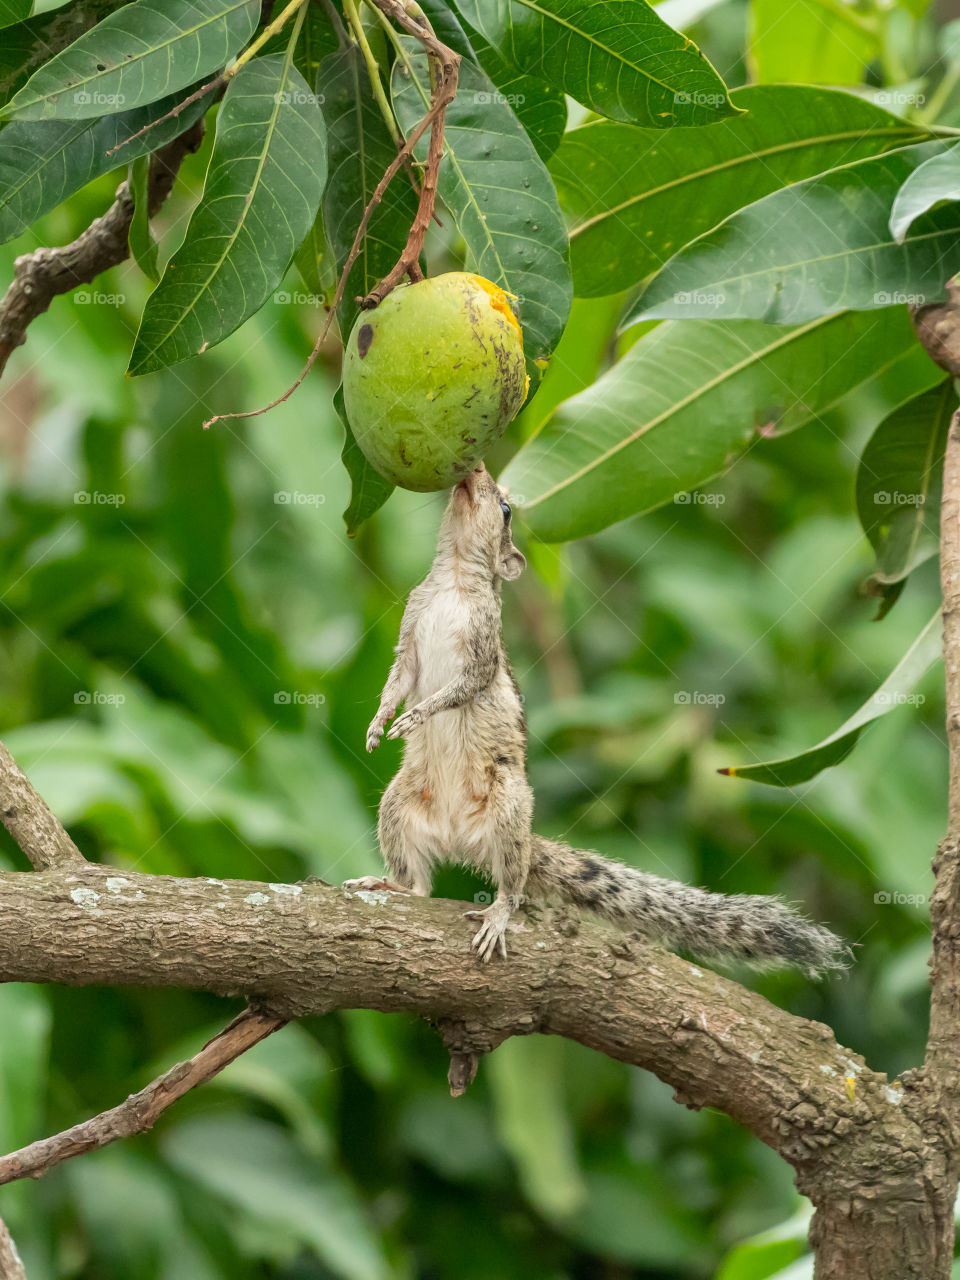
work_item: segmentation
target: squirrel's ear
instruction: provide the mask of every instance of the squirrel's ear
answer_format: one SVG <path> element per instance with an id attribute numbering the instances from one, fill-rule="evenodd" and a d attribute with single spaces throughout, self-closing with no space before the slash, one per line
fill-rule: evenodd
<path id="1" fill-rule="evenodd" d="M 512 546 L 508 553 L 500 559 L 499 574 L 504 580 L 511 581 L 519 577 L 526 567 L 525 556 Z"/>

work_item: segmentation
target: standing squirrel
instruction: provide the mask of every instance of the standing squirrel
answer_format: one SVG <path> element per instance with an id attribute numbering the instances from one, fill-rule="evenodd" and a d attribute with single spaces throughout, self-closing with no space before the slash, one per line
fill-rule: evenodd
<path id="1" fill-rule="evenodd" d="M 484 961 L 506 953 L 505 933 L 512 914 L 527 892 L 555 898 L 592 911 L 652 939 L 704 958 L 735 958 L 766 969 L 791 964 L 813 975 L 843 967 L 847 950 L 840 939 L 773 897 L 717 894 L 658 877 L 532 833 L 533 794 L 526 777 L 526 727 L 520 694 L 502 640 L 501 583 L 518 577 L 527 564 L 511 537 L 511 510 L 505 494 L 481 465 L 453 489 L 442 521 L 436 557 L 427 578 L 411 592 L 403 617 L 395 658 L 366 738 L 367 751 L 373 751 L 402 701 L 408 706 L 387 731 L 388 738 L 405 738 L 404 764 L 386 789 L 379 808 L 379 840 L 392 881 L 369 877 L 345 882 L 346 889 L 382 888 L 430 896 L 434 862 L 452 858 L 489 876 L 497 886 L 496 900 L 484 910 L 465 913 L 483 921 L 472 943 Z"/>

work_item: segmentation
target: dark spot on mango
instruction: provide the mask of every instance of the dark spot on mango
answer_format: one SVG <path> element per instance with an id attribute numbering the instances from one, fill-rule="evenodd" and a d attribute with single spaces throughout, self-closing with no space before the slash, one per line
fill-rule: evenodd
<path id="1" fill-rule="evenodd" d="M 357 347 L 358 353 L 361 359 L 365 358 L 373 341 L 374 333 L 373 326 L 365 323 L 360 328 L 357 337 Z"/>

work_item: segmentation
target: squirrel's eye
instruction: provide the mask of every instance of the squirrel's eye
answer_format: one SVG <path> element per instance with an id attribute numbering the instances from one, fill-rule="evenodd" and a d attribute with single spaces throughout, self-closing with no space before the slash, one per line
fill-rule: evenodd
<path id="1" fill-rule="evenodd" d="M 511 514 L 511 509 L 508 503 L 502 500 L 501 499 L 500 505 L 504 518 L 504 523 L 506 523 L 510 520 Z"/>

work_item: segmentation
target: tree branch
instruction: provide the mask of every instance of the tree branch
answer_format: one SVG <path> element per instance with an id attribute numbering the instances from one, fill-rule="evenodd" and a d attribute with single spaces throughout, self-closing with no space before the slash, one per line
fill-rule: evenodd
<path id="1" fill-rule="evenodd" d="M 189 1060 L 179 1063 L 119 1105 L 56 1135 L 33 1143 L 0 1159 L 0 1185 L 26 1177 L 38 1178 L 62 1162 L 151 1128 L 161 1113 L 190 1090 L 208 1081 L 243 1053 L 284 1025 L 285 1021 L 248 1008 Z M 6 1273 L 0 1268 L 0 1280 L 5 1280 Z M 2 1254 L 2 1238 L 0 1234 L 0 1258 Z"/>
<path id="2" fill-rule="evenodd" d="M 606 925 L 532 907 L 534 926 L 512 931 L 509 961 L 481 966 L 471 951 L 471 929 L 462 904 L 374 892 L 352 893 L 320 884 L 282 885 L 143 875 L 89 864 L 66 873 L 8 873 L 0 875 L 0 981 L 185 987 L 246 998 L 278 1020 L 356 1007 L 413 1013 L 442 1023 L 450 1054 L 469 1055 L 490 1051 L 510 1035 L 538 1032 L 566 1036 L 623 1061 L 644 1067 L 670 1083 L 687 1106 L 717 1106 L 745 1125 L 811 1179 L 831 1167 L 834 1176 L 877 1123 L 916 1146 L 911 1108 L 882 1074 L 869 1070 L 860 1056 L 837 1045 L 829 1029 L 786 1013 L 746 988 L 664 951 L 638 943 Z"/>
<path id="3" fill-rule="evenodd" d="M 14 279 L 0 302 L 0 375 L 14 350 L 25 342 L 28 326 L 49 307 L 54 298 L 92 280 L 101 273 L 125 260 L 129 255 L 128 235 L 135 205 L 125 180 L 118 189 L 113 205 L 68 245 L 57 248 L 40 248 L 18 258 L 14 266 Z M 148 212 L 151 217 L 158 211 L 170 193 L 180 166 L 185 157 L 200 147 L 205 127 L 202 118 L 152 155 L 148 189 Z"/>
<path id="4" fill-rule="evenodd" d="M 5 746 L 0 741 L 0 820 L 37 871 L 82 864 L 86 861 L 74 842 L 14 760 Z"/>
<path id="5" fill-rule="evenodd" d="M 27 1280 L 24 1267 L 12 1238 L 4 1222 L 0 1219 L 0 1280 Z"/>

